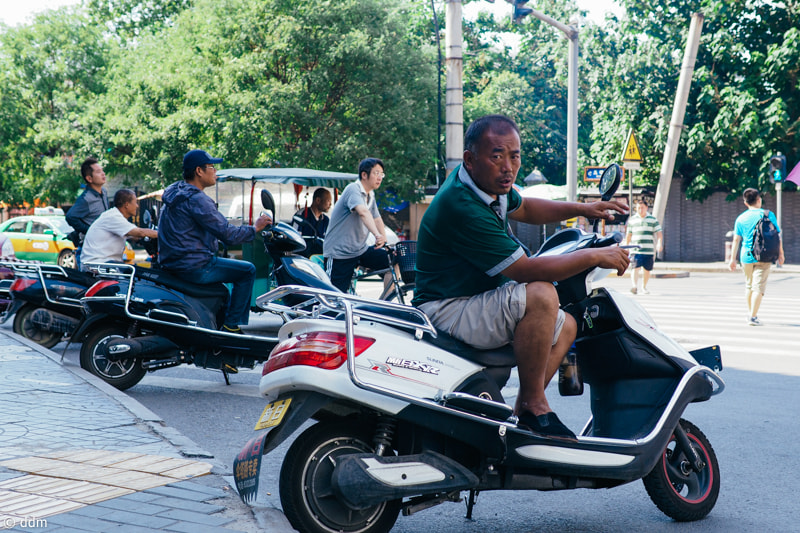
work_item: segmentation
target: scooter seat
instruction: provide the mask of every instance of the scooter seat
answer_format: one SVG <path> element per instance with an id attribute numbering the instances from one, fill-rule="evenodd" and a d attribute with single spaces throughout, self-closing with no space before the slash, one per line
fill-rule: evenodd
<path id="1" fill-rule="evenodd" d="M 216 283 L 204 285 L 196 284 L 188 282 L 164 270 L 153 268 L 144 268 L 137 266 L 135 268 L 135 276 L 139 279 L 145 280 L 160 284 L 179 291 L 196 298 L 227 298 L 230 292 L 225 285 L 221 283 Z"/>
<path id="2" fill-rule="evenodd" d="M 66 279 L 78 284 L 89 287 L 95 283 L 98 279 L 91 273 L 85 272 L 75 269 L 64 267 L 62 267 L 67 276 Z M 65 277 L 56 271 L 47 270 L 43 272 L 45 278 L 50 279 L 54 277 L 63 278 Z"/>
<path id="3" fill-rule="evenodd" d="M 426 340 L 432 344 L 444 350 L 485 367 L 511 367 L 516 366 L 516 360 L 513 353 L 513 347 L 509 344 L 498 348 L 487 350 L 480 350 L 456 339 L 443 331 L 437 330 L 438 336 L 435 338 L 426 334 Z"/>

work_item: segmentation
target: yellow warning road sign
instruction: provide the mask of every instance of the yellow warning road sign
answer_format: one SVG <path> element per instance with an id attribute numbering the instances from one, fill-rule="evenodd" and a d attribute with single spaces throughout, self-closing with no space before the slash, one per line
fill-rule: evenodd
<path id="1" fill-rule="evenodd" d="M 629 132 L 625 149 L 621 158 L 623 162 L 643 162 L 643 158 L 640 150 L 638 141 L 632 128 Z"/>

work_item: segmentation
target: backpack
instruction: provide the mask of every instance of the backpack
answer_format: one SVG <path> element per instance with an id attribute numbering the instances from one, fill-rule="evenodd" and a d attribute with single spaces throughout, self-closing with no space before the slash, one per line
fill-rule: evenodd
<path id="1" fill-rule="evenodd" d="M 762 218 L 757 223 L 753 235 L 753 244 L 751 253 L 756 261 L 761 262 L 773 262 L 777 260 L 779 256 L 780 244 L 780 238 L 778 230 L 769 217 L 769 210 L 764 210 Z"/>

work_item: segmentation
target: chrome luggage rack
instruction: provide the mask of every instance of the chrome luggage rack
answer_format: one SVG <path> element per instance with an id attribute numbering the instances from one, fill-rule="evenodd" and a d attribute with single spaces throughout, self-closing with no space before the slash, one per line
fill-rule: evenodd
<path id="1" fill-rule="evenodd" d="M 312 318 L 335 319 L 340 317 L 342 313 L 355 324 L 362 318 L 413 331 L 417 339 L 421 339 L 426 332 L 436 338 L 436 330 L 425 313 L 418 309 L 407 305 L 361 297 L 356 295 L 296 285 L 286 285 L 277 288 L 256 298 L 256 305 L 265 310 L 282 316 L 286 321 L 301 317 Z M 278 301 L 288 296 L 308 296 L 308 299 L 294 305 L 286 305 Z M 326 313 L 332 311 L 333 315 Z"/>
<path id="2" fill-rule="evenodd" d="M 29 278 L 38 278 L 41 284 L 43 292 L 47 301 L 51 303 L 59 303 L 80 306 L 80 300 L 63 296 L 56 299 L 49 294 L 45 280 L 45 275 L 56 275 L 65 278 L 69 276 L 62 266 L 30 262 L 4 261 L 0 261 L 0 266 L 11 269 L 15 272 L 15 276 L 20 275 Z M 0 280 L 0 292 L 8 291 L 14 280 Z"/>

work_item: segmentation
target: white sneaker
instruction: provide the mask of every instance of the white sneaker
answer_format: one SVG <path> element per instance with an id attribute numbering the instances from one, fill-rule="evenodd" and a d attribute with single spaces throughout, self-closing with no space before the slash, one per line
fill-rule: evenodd
<path id="1" fill-rule="evenodd" d="M 754 326 L 761 326 L 764 324 L 757 318 L 759 317 L 751 317 L 749 320 L 749 325 Z"/>
<path id="2" fill-rule="evenodd" d="M 641 291 L 642 294 L 650 294 L 650 291 L 645 288 L 644 287 Z"/>

